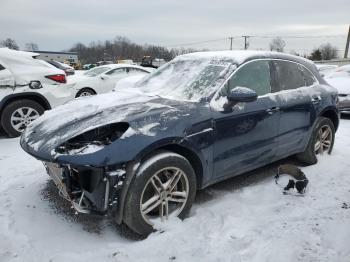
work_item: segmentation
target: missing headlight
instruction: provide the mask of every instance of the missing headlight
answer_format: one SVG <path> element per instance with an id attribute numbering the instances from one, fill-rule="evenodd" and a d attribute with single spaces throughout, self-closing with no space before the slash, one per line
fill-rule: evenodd
<path id="1" fill-rule="evenodd" d="M 57 153 L 62 154 L 68 154 L 72 155 L 79 154 L 86 154 L 95 152 L 100 150 L 114 141 L 121 137 L 126 131 L 129 127 L 129 124 L 125 122 L 121 122 L 117 123 L 114 123 L 99 127 L 92 130 L 86 132 L 71 139 L 59 146 L 56 150 Z"/>

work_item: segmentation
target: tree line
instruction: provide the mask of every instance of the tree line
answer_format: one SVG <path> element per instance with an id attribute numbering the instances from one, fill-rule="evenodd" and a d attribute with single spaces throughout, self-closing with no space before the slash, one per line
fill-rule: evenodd
<path id="1" fill-rule="evenodd" d="M 81 43 L 77 43 L 67 50 L 64 51 L 76 52 L 78 53 L 79 59 L 82 64 L 93 63 L 100 61 L 113 61 L 127 59 L 131 59 L 134 61 L 140 61 L 145 56 L 151 56 L 155 58 L 161 58 L 168 61 L 181 54 L 199 51 L 207 51 L 205 50 L 199 50 L 191 48 L 174 48 L 170 49 L 163 46 L 145 44 L 143 45 L 134 43 L 125 37 L 117 36 L 113 40 L 99 41 L 93 41 L 88 45 Z M 329 43 L 320 45 L 317 49 L 316 47 L 307 58 L 316 61 L 333 59 L 338 57 L 337 48 Z M 269 45 L 269 50 L 274 51 L 283 52 L 286 45 L 285 41 L 280 37 L 272 39 Z M 7 39 L 0 41 L 0 47 L 7 47 L 15 50 L 19 50 L 19 47 L 14 39 L 8 37 Z M 37 44 L 32 42 L 25 43 L 25 51 L 36 51 L 40 49 Z M 295 55 L 301 55 L 295 52 L 291 52 Z"/>
<path id="2" fill-rule="evenodd" d="M 168 61 L 181 54 L 193 52 L 198 50 L 190 48 L 177 48 L 169 49 L 165 47 L 156 45 L 147 45 L 149 44 L 142 45 L 131 42 L 130 40 L 124 37 L 118 36 L 113 40 L 100 41 L 96 42 L 94 41 L 87 45 L 80 43 L 75 44 L 74 46 L 66 51 L 77 52 L 80 60 L 82 64 L 89 63 L 95 63 L 102 60 L 108 60 L 113 61 L 127 59 L 131 59 L 134 61 L 141 61 L 144 56 L 151 56 L 154 58 L 161 58 Z"/>

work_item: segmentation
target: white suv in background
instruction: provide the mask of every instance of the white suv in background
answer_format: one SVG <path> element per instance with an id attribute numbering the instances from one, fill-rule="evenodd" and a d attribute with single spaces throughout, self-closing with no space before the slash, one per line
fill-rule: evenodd
<path id="1" fill-rule="evenodd" d="M 0 127 L 11 137 L 19 136 L 28 124 L 37 118 L 47 110 L 64 103 L 74 98 L 73 90 L 66 86 L 66 76 L 64 71 L 60 70 L 42 60 L 36 59 L 39 54 L 29 52 L 17 51 L 4 48 L 0 48 Z"/>

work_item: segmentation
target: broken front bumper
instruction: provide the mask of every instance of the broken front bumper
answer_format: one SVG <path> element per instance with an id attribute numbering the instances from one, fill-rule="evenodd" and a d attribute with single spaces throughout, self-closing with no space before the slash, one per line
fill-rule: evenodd
<path id="1" fill-rule="evenodd" d="M 71 203 L 73 208 L 80 213 L 85 213 L 106 214 L 107 211 L 112 210 L 115 205 L 117 204 L 122 185 L 125 178 L 125 171 L 121 169 L 114 171 L 109 171 L 104 168 L 84 167 L 61 166 L 55 163 L 45 162 L 43 163 L 49 175 L 53 180 L 57 187 L 61 196 Z"/>

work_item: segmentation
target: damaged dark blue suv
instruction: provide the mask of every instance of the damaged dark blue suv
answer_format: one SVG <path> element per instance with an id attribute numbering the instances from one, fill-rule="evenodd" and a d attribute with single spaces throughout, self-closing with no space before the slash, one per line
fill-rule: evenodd
<path id="1" fill-rule="evenodd" d="M 76 100 L 48 112 L 28 126 L 21 138 L 21 145 L 24 150 L 43 162 L 49 174 L 55 182 L 62 196 L 72 203 L 77 212 L 108 214 L 119 224 L 124 223 L 137 233 L 143 235 L 149 234 L 157 221 L 163 221 L 172 216 L 185 217 L 194 201 L 196 191 L 217 182 L 262 166 L 294 154 L 301 160 L 309 164 L 316 164 L 318 154 L 331 154 L 335 132 L 338 126 L 337 97 L 336 90 L 329 86 L 318 73 L 315 65 L 306 59 L 280 53 L 247 51 L 228 51 L 195 53 L 180 56 L 155 71 L 132 87 L 112 93 Z"/>

